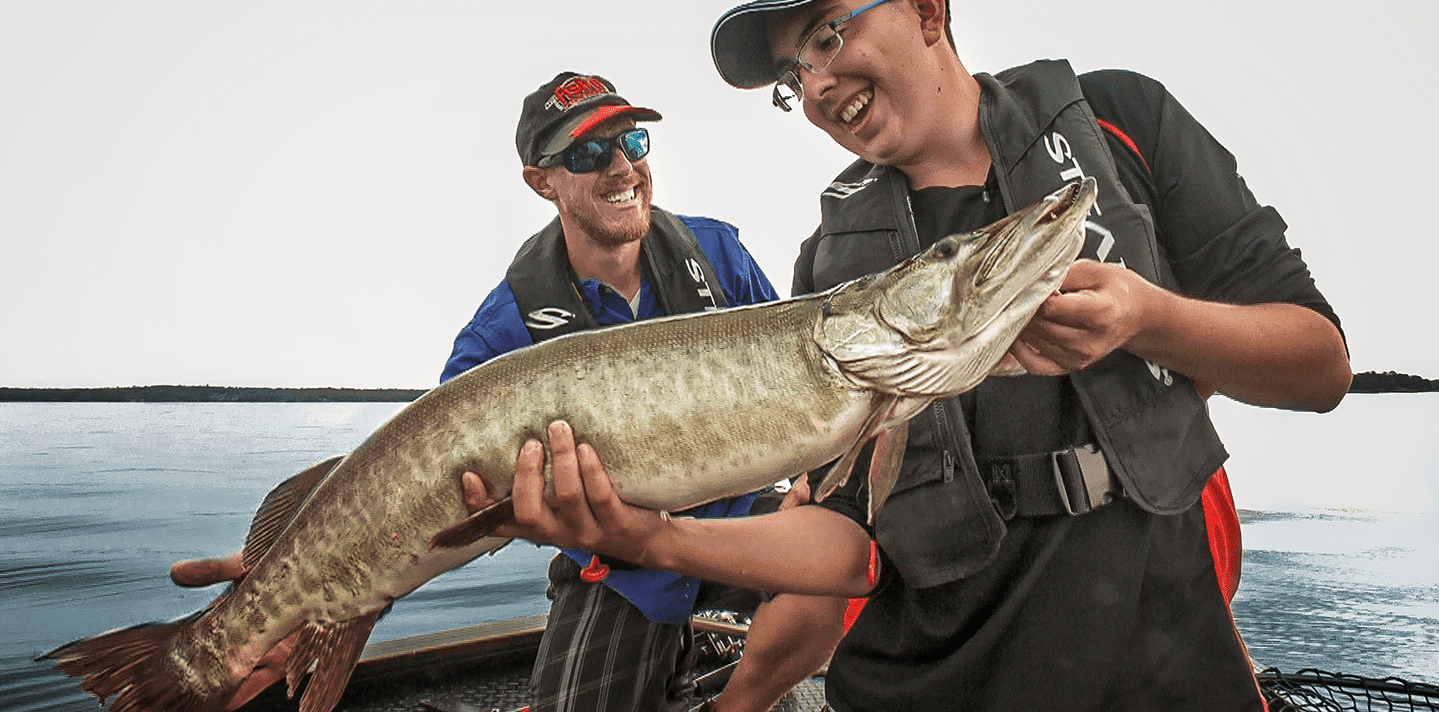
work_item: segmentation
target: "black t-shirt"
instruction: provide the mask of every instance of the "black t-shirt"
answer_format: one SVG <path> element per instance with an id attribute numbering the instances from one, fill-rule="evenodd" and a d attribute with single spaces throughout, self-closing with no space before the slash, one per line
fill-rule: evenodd
<path id="1" fill-rule="evenodd" d="M 829 670 L 827 695 L 838 712 L 869 710 L 1257 710 L 1262 708 L 1248 660 L 1218 586 L 1201 506 L 1173 516 L 1153 515 L 1124 499 L 1085 515 L 1012 519 L 994 562 L 973 577 L 926 589 L 913 589 L 888 565 L 879 589 L 836 652 Z M 1138 152 L 1107 132 L 1122 184 L 1155 218 L 1161 252 L 1173 268 L 1181 293 L 1228 303 L 1290 302 L 1311 308 L 1339 324 L 1297 253 L 1286 244 L 1283 222 L 1272 209 L 1259 206 L 1238 175 L 1233 157 L 1157 82 L 1129 72 L 1104 71 L 1079 78 L 1096 116 L 1126 133 Z M 1045 451 L 1082 441 L 1087 424 L 1066 378 L 991 379 L 963 398 L 976 456 Z M 980 227 L 1008 213 L 992 186 L 914 190 L 910 199 L 922 242 Z M 859 477 L 820 504 L 863 523 L 867 520 Z"/>
<path id="2" fill-rule="evenodd" d="M 974 389 L 959 397 L 969 431 L 974 454 L 978 458 L 997 458 L 1056 451 L 1072 445 L 1090 443 L 1094 440 L 1072 384 L 1064 377 L 1025 376 L 987 379 Z M 973 231 L 1002 218 L 1009 212 L 1003 203 L 992 171 L 985 186 L 934 187 L 911 191 L 910 203 L 921 248 L 927 248 L 946 236 Z"/>

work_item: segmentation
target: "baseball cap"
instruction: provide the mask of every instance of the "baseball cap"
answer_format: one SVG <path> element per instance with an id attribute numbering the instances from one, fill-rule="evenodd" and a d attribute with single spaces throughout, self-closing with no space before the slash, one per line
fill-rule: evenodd
<path id="1" fill-rule="evenodd" d="M 557 153 L 598 124 L 614 116 L 630 114 L 638 121 L 657 121 L 663 117 L 652 109 L 633 106 L 616 92 L 613 84 L 599 76 L 562 72 L 525 98 L 517 128 L 516 143 L 520 158 L 525 166 L 536 166 L 542 157 Z"/>
<path id="2" fill-rule="evenodd" d="M 720 17 L 712 31 L 711 42 L 712 58 L 722 78 L 729 84 L 738 88 L 747 89 L 762 87 L 777 81 L 783 69 L 776 66 L 770 46 L 766 24 L 773 18 L 776 12 L 802 6 L 814 0 L 756 0 L 735 7 Z"/>

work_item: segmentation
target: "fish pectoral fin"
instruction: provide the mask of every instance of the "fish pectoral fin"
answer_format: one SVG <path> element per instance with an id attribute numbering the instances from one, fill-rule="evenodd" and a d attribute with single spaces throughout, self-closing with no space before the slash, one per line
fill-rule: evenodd
<path id="1" fill-rule="evenodd" d="M 839 362 L 842 370 L 853 379 L 879 390 L 911 396 L 947 396 L 972 389 L 988 374 L 989 367 L 972 360 L 955 358 L 944 350 L 930 351 L 909 350 L 902 353 Z"/>
<path id="2" fill-rule="evenodd" d="M 502 499 L 475 513 L 463 520 L 435 534 L 428 542 L 428 549 L 432 551 L 437 548 L 461 548 L 489 535 L 495 528 L 514 519 L 513 501 L 511 496 L 507 496 Z"/>
<path id="3" fill-rule="evenodd" d="M 243 549 L 242 558 L 243 567 L 248 571 L 258 562 L 288 525 L 300 507 L 314 490 L 345 456 L 336 456 L 313 466 L 279 484 L 263 500 L 254 517 Z"/>
<path id="4" fill-rule="evenodd" d="M 858 436 L 840 459 L 831 468 L 812 495 L 814 502 L 820 502 L 846 483 L 864 447 L 874 434 L 880 424 L 886 420 L 900 398 L 896 396 L 877 392 L 872 395 L 870 412 Z"/>
<path id="5" fill-rule="evenodd" d="M 1029 372 L 1022 366 L 1017 361 L 1009 364 L 1001 361 L 992 368 L 988 375 L 996 377 L 1011 377 L 1025 375 Z"/>
<path id="6" fill-rule="evenodd" d="M 870 465 L 868 482 L 869 486 L 868 521 L 870 525 L 874 524 L 876 514 L 887 499 L 899 475 L 908 439 L 909 420 L 903 420 L 898 424 L 879 433 L 876 437 Z"/>
<path id="7" fill-rule="evenodd" d="M 315 668 L 300 704 L 300 712 L 329 712 L 339 701 L 373 627 L 382 611 L 378 610 L 354 618 L 321 626 L 312 623 L 303 628 L 286 665 L 288 696 L 292 699 L 300 681 L 313 663 Z"/>

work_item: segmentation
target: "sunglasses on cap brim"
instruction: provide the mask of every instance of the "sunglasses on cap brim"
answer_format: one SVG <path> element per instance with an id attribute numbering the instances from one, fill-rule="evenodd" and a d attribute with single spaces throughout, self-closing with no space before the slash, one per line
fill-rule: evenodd
<path id="1" fill-rule="evenodd" d="M 562 165 L 572 173 L 581 174 L 605 169 L 610 165 L 614 148 L 619 148 L 628 160 L 632 162 L 640 160 L 648 154 L 650 148 L 648 131 L 643 128 L 635 128 L 611 137 L 600 137 L 581 140 L 573 143 L 561 152 L 543 157 L 538 163 L 539 167 Z"/>

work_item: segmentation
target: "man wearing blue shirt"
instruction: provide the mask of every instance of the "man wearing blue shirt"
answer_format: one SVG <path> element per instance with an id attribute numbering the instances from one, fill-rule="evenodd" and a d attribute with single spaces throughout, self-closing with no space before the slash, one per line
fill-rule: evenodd
<path id="1" fill-rule="evenodd" d="M 516 135 L 526 184 L 557 207 L 558 217 L 522 245 L 502 282 L 483 301 L 470 323 L 458 334 L 442 382 L 502 354 L 555 336 L 648 318 L 776 300 L 774 288 L 739 241 L 735 227 L 713 219 L 674 215 L 651 205 L 652 183 L 648 163 L 649 135 L 637 122 L 661 119 L 657 111 L 628 104 L 604 78 L 564 72 L 525 98 Z M 667 710 L 686 703 L 685 657 L 690 645 L 689 618 L 697 608 L 753 609 L 763 597 L 757 592 L 705 584 L 696 578 L 606 560 L 583 551 L 565 550 L 552 561 L 549 572 L 552 609 L 531 680 L 535 695 L 530 710 Z M 746 670 L 738 671 L 720 704 L 727 709 L 767 709 L 789 688 L 825 662 L 841 634 L 842 598 L 781 596 L 758 612 Z M 698 518 L 746 516 L 757 497 L 754 493 L 681 513 Z M 762 674 L 752 674 L 762 657 Z"/>
<path id="2" fill-rule="evenodd" d="M 735 227 L 710 218 L 677 216 L 652 206 L 648 132 L 636 122 L 660 120 L 658 112 L 628 104 L 604 78 L 565 72 L 526 97 L 516 134 L 526 184 L 557 207 L 558 217 L 522 245 L 503 280 L 482 303 L 470 323 L 459 333 L 440 380 L 444 381 L 500 355 L 563 334 L 655 317 L 775 300 L 776 291 L 739 241 Z M 766 601 L 760 592 L 709 584 L 693 578 L 566 549 L 552 561 L 549 572 L 552 607 L 533 673 L 531 712 L 605 710 L 687 710 L 693 685 L 686 675 L 692 638 L 688 620 L 696 609 L 754 611 L 745 655 L 722 696 L 707 703 L 723 712 L 766 711 L 793 686 L 825 664 L 841 636 L 845 598 L 785 594 Z M 226 558 L 178 562 L 171 570 L 172 579 L 184 586 L 205 586 L 245 574 L 239 553 Z M 230 702 L 232 710 L 282 677 L 295 636 L 268 652 Z M 747 516 L 758 497 L 753 493 L 679 513 L 698 518 Z M 482 477 L 466 472 L 467 500 L 485 497 Z M 803 479 L 781 510 L 808 494 Z M 774 509 L 779 497 L 770 496 L 756 509 Z"/>

